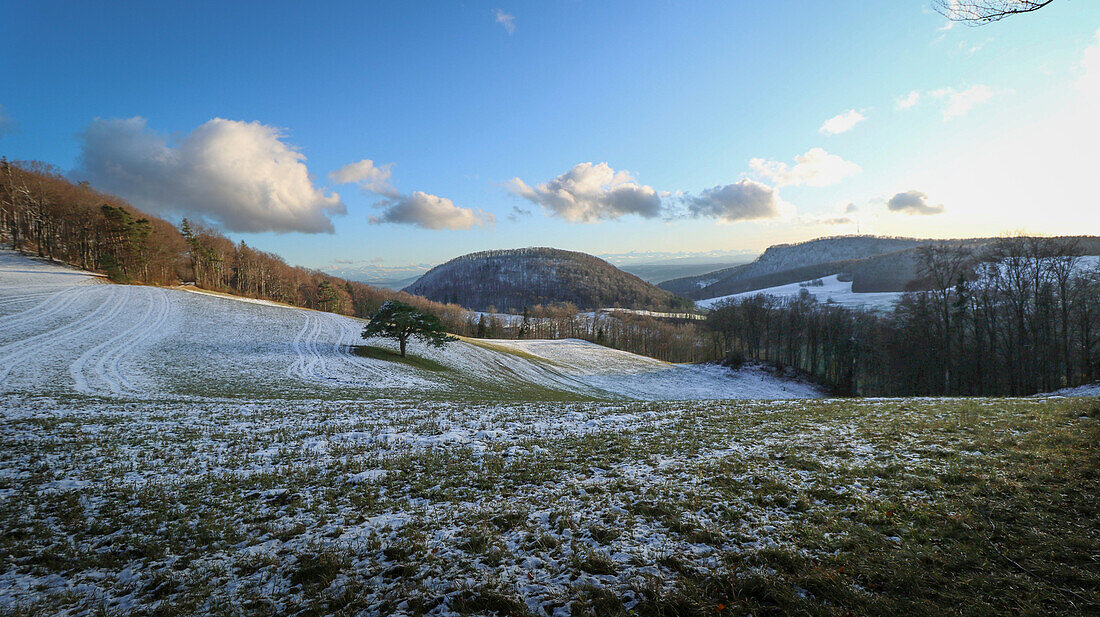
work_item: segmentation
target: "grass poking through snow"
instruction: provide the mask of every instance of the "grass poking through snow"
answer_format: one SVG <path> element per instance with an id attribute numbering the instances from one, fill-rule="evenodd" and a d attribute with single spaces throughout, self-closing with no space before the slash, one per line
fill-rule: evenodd
<path id="1" fill-rule="evenodd" d="M 1100 611 L 1100 400 L 909 400 L 652 403 L 563 402 L 498 404 L 425 400 L 99 403 L 89 397 L 0 398 L 0 605 L 7 614 L 177 615 L 181 614 L 814 615 L 1080 615 Z"/>

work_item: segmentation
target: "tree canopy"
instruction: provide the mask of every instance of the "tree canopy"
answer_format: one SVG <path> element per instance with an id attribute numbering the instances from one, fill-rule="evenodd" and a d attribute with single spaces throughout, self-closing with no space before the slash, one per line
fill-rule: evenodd
<path id="1" fill-rule="evenodd" d="M 412 306 L 396 300 L 392 300 L 384 303 L 367 324 L 361 335 L 364 339 L 379 337 L 395 339 L 399 342 L 401 357 L 406 357 L 406 347 L 409 338 L 416 338 L 432 346 L 440 348 L 457 339 L 447 334 L 440 319 L 435 315 L 421 311 Z"/>

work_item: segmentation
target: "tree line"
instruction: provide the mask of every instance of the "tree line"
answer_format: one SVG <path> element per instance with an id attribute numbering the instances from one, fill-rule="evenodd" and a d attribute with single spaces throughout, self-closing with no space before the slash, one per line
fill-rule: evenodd
<path id="1" fill-rule="evenodd" d="M 728 357 L 743 357 L 796 368 L 842 393 L 860 395 L 1023 395 L 1093 382 L 1100 377 L 1100 268 L 1087 264 L 1075 239 L 1028 237 L 1000 238 L 978 252 L 960 243 L 942 242 L 920 247 L 918 254 L 921 292 L 907 292 L 889 314 L 853 310 L 816 302 L 808 293 L 792 299 L 757 296 L 720 305 L 708 315 L 706 325 L 716 349 Z"/>
<path id="2" fill-rule="evenodd" d="M 701 362 L 719 359 L 722 354 L 711 346 L 705 332 L 701 331 L 694 320 L 657 318 L 648 315 L 623 312 L 606 313 L 598 312 L 581 312 L 574 304 L 566 302 L 533 306 L 522 310 L 522 315 L 497 315 L 491 306 L 489 313 L 470 314 L 466 328 L 470 335 L 479 338 L 548 339 L 577 338 L 608 347 L 672 362 Z"/>

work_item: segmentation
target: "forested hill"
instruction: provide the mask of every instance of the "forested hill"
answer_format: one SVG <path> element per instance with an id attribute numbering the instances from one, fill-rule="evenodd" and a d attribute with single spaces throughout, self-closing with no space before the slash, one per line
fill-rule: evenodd
<path id="1" fill-rule="evenodd" d="M 559 303 L 571 303 L 582 310 L 615 307 L 661 310 L 680 309 L 690 306 L 689 302 L 619 269 L 605 261 L 584 253 L 542 247 L 478 252 L 458 257 L 434 268 L 405 290 L 411 294 L 421 295 L 434 301 L 454 303 L 476 310 L 522 311 L 526 307 Z"/>
<path id="2" fill-rule="evenodd" d="M 839 236 L 815 239 L 803 243 L 774 245 L 753 262 L 696 276 L 679 278 L 661 283 L 660 288 L 696 300 L 718 297 L 839 274 L 851 279 L 854 292 L 897 292 L 923 288 L 919 272 L 918 247 L 939 241 L 926 239 L 867 236 Z M 951 244 L 979 252 L 997 239 L 993 238 L 970 238 L 945 241 Z M 1100 238 L 1093 236 L 1074 237 L 1084 254 L 1100 254 Z"/>

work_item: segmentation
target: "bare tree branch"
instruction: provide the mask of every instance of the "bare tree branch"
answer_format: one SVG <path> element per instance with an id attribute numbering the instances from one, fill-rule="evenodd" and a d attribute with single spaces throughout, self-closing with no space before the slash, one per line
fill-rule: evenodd
<path id="1" fill-rule="evenodd" d="M 977 26 L 1001 20 L 1009 16 L 1036 11 L 1050 4 L 1054 0 L 933 0 L 933 6 L 936 11 L 951 21 L 964 23 L 970 26 Z"/>

